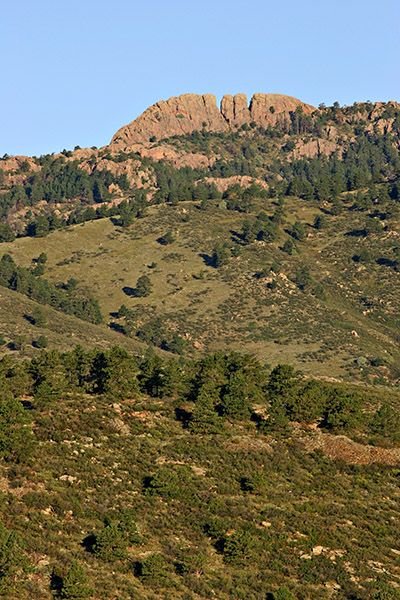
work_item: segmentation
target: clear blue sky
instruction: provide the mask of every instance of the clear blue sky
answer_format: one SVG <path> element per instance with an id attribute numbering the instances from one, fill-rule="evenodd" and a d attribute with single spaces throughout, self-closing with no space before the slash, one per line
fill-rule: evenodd
<path id="1" fill-rule="evenodd" d="M 0 20 L 1 81 L 0 98 L 0 154 L 41 154 L 76 146 L 105 145 L 120 126 L 130 121 L 157 100 L 187 92 L 216 94 L 218 98 L 227 93 L 279 92 L 296 96 L 312 104 L 339 102 L 348 105 L 355 101 L 400 99 L 400 0 L 272 0 L 200 0 L 23 0 L 2 2 Z"/>

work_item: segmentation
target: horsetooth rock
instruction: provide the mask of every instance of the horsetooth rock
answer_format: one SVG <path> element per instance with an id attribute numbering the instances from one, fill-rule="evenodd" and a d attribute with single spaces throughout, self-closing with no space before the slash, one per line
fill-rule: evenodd
<path id="1" fill-rule="evenodd" d="M 309 114 L 316 110 L 313 106 L 306 104 L 295 98 L 288 96 L 276 94 L 254 94 L 249 105 L 245 94 L 227 95 L 223 97 L 219 109 L 215 96 L 211 94 L 198 95 L 194 94 L 186 94 L 158 102 L 150 107 L 136 119 L 116 132 L 111 141 L 111 146 L 123 148 L 138 143 L 145 143 L 154 138 L 158 141 L 176 135 L 184 135 L 201 130 L 220 132 L 228 131 L 253 122 L 258 126 L 263 127 L 273 126 L 289 120 L 290 112 L 301 106 L 304 113 Z"/>

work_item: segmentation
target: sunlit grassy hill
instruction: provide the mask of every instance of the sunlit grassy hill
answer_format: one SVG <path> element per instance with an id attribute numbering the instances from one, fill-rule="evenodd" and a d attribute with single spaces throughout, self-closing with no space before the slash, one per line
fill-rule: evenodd
<path id="1" fill-rule="evenodd" d="M 245 221 L 253 222 L 261 210 L 271 216 L 276 210 L 276 199 L 257 199 L 247 214 L 221 207 L 219 201 L 209 201 L 208 208 L 202 210 L 197 202 L 181 202 L 178 206 L 158 205 L 150 207 L 144 217 L 123 228 L 118 226 L 118 219 L 102 219 L 56 231 L 43 238 L 21 238 L 1 245 L 2 253 L 10 253 L 18 265 L 29 267 L 33 259 L 44 251 L 48 257 L 43 277 L 56 283 L 75 278 L 79 289 L 85 290 L 99 300 L 105 324 L 96 328 L 96 336 L 133 346 L 138 335 L 154 345 L 160 345 L 159 337 L 177 334 L 184 342 L 183 353 L 190 354 L 225 347 L 255 353 L 271 363 L 290 362 L 309 372 L 320 375 L 358 378 L 367 373 L 375 378 L 397 376 L 396 365 L 398 358 L 398 271 L 394 268 L 393 251 L 398 236 L 396 219 L 388 220 L 386 229 L 366 235 L 359 233 L 369 216 L 351 209 L 351 195 L 340 215 L 334 216 L 313 202 L 289 198 L 285 205 L 285 216 L 274 241 L 254 241 L 245 245 L 241 236 Z M 218 269 L 211 265 L 213 249 L 224 242 L 232 255 Z M 126 321 L 117 315 L 122 304 L 132 311 L 130 337 L 112 332 L 110 327 L 120 331 Z M 134 291 L 137 280 L 142 274 L 149 277 L 153 289 L 147 297 L 137 298 Z M 299 242 L 290 235 L 294 222 L 302 222 L 305 236 Z M 373 255 L 366 264 L 356 259 L 366 246 Z M 292 254 L 282 251 L 286 240 L 293 240 L 295 248 Z M 318 215 L 323 216 L 324 227 L 317 230 L 313 223 Z M 3 290 L 3 315 L 7 314 L 6 298 L 14 293 Z M 91 338 L 83 324 L 77 339 Z M 31 331 L 26 323 L 20 322 L 18 332 Z M 167 233 L 171 235 L 170 243 L 163 243 L 162 237 Z M 12 327 L 8 326 L 3 332 L 12 338 Z M 52 330 L 54 320 L 50 317 L 47 329 Z M 70 346 L 71 338 L 65 335 L 65 345 Z M 61 343 L 50 335 L 51 343 Z"/>

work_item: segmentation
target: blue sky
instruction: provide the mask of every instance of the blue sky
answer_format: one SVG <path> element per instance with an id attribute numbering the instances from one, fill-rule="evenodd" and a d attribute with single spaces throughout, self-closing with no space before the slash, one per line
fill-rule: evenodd
<path id="1" fill-rule="evenodd" d="M 134 0 L 20 0 L 2 3 L 0 19 L 1 83 L 0 96 L 0 154 L 40 154 L 80 146 L 105 145 L 120 126 L 130 121 L 156 100 L 183 93 L 215 93 L 219 99 L 225 93 L 279 92 L 296 96 L 312 104 L 339 102 L 348 105 L 355 101 L 400 99 L 400 0 L 337 0 L 333 2 L 310 0 L 254 0 L 247 2 L 236 0 L 149 0 L 141 2 Z"/>

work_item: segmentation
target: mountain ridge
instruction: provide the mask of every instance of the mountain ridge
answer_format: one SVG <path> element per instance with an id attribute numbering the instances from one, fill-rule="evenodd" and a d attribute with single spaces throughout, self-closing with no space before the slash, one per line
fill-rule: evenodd
<path id="1" fill-rule="evenodd" d="M 307 114 L 314 112 L 316 108 L 293 97 L 280 94 L 268 94 L 258 93 L 254 94 L 249 103 L 246 94 L 240 94 L 233 95 L 224 95 L 218 108 L 216 96 L 212 94 L 186 94 L 159 101 L 146 109 L 141 115 L 117 131 L 112 138 L 110 146 L 124 147 L 140 142 L 148 142 L 153 136 L 158 140 L 181 134 L 188 134 L 198 130 L 213 131 L 226 131 L 247 124 L 254 123 L 259 126 L 274 126 L 280 121 L 288 121 L 290 112 L 300 108 Z"/>

